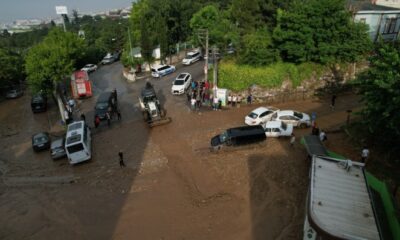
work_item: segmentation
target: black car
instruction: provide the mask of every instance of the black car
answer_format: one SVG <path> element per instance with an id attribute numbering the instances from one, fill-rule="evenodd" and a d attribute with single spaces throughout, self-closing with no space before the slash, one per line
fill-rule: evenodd
<path id="1" fill-rule="evenodd" d="M 229 146 L 237 146 L 244 145 L 261 142 L 267 139 L 263 127 L 259 125 L 255 126 L 245 126 L 227 129 L 225 132 L 219 135 L 215 136 L 211 140 L 211 146 L 215 149 L 219 149 L 222 145 Z"/>
<path id="2" fill-rule="evenodd" d="M 98 115 L 101 120 L 105 120 L 106 118 L 106 114 L 109 109 L 111 105 L 111 102 L 112 92 L 103 92 L 99 97 L 96 103 L 95 110 L 95 115 Z"/>
<path id="3" fill-rule="evenodd" d="M 46 132 L 42 132 L 40 133 L 34 134 L 32 137 L 32 144 L 33 150 L 37 152 L 37 151 L 46 150 L 50 148 L 51 141 L 50 138 L 49 134 Z"/>
<path id="4" fill-rule="evenodd" d="M 41 93 L 32 96 L 31 103 L 31 108 L 33 113 L 44 112 L 47 110 L 47 98 L 45 94 Z"/>

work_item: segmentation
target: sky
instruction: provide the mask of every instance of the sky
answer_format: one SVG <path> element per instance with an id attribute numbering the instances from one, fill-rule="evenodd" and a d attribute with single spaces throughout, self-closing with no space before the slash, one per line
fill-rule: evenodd
<path id="1" fill-rule="evenodd" d="M 109 10 L 117 8 L 127 7 L 131 5 L 132 0 L 0 0 L 0 23 L 11 23 L 16 20 L 21 19 L 42 19 L 53 18 L 57 17 L 55 10 L 55 6 L 67 6 L 69 15 L 71 14 L 73 9 L 75 9 L 82 13 L 91 12 L 95 12 Z"/>

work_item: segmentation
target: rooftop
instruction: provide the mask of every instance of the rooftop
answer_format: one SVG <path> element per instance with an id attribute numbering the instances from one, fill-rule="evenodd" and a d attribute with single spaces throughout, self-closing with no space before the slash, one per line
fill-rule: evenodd
<path id="1" fill-rule="evenodd" d="M 308 214 L 311 221 L 315 227 L 330 235 L 332 235 L 340 239 L 380 239 L 380 235 L 378 229 L 367 185 L 362 164 L 352 162 L 346 167 L 347 161 L 329 158 L 318 157 L 314 156 L 313 159 L 311 171 L 310 196 L 308 204 Z"/>

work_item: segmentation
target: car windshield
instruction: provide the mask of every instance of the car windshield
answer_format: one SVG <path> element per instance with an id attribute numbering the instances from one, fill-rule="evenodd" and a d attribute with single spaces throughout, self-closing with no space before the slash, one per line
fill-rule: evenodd
<path id="1" fill-rule="evenodd" d="M 169 68 L 169 66 L 165 66 L 158 69 L 158 71 L 160 71 L 165 70 Z"/>
<path id="2" fill-rule="evenodd" d="M 93 66 L 90 64 L 86 65 L 85 64 L 84 68 L 91 68 Z"/>
<path id="3" fill-rule="evenodd" d="M 253 119 L 256 119 L 258 116 L 256 113 L 252 112 L 248 115 L 248 116 Z"/>
<path id="4" fill-rule="evenodd" d="M 12 94 L 18 93 L 17 92 L 17 90 L 13 89 L 15 90 L 9 90 L 9 93 Z"/>
<path id="5" fill-rule="evenodd" d="M 294 116 L 295 116 L 300 119 L 304 118 L 303 117 L 303 114 L 298 112 L 294 112 Z"/>
<path id="6" fill-rule="evenodd" d="M 108 105 L 108 103 L 106 102 L 100 102 L 96 104 L 96 109 L 100 110 L 104 110 L 107 109 Z"/>
<path id="7" fill-rule="evenodd" d="M 287 124 L 283 122 L 281 122 L 281 128 L 284 130 L 288 129 L 287 128 Z"/>
<path id="8" fill-rule="evenodd" d="M 47 141 L 47 137 L 45 135 L 42 135 L 34 137 L 34 143 L 37 144 L 45 143 Z"/>
<path id="9" fill-rule="evenodd" d="M 273 120 L 277 118 L 277 112 L 275 112 L 271 117 L 272 121 Z"/>
<path id="10" fill-rule="evenodd" d="M 189 59 L 190 59 L 194 58 L 194 54 L 192 55 L 188 55 L 184 58 Z"/>
<path id="11" fill-rule="evenodd" d="M 184 84 L 184 80 L 175 80 L 174 83 L 174 85 L 183 85 Z"/>
<path id="12" fill-rule="evenodd" d="M 220 133 L 219 138 L 221 143 L 224 143 L 227 139 L 228 135 L 227 132 L 225 132 L 221 134 Z"/>

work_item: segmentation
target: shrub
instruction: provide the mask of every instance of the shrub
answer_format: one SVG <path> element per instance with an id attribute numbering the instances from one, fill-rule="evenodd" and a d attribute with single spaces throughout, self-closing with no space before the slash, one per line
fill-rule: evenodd
<path id="1" fill-rule="evenodd" d="M 317 78 L 322 74 L 324 67 L 320 65 L 312 63 L 303 63 L 299 65 L 291 63 L 282 63 L 282 62 L 263 67 L 254 67 L 247 65 L 238 65 L 233 62 L 223 62 L 219 65 L 218 82 L 219 87 L 226 88 L 237 91 L 243 90 L 248 88 L 254 84 L 266 88 L 274 88 L 282 86 L 283 81 L 289 79 L 295 87 L 299 86 L 303 80 L 311 78 L 315 74 Z"/>

